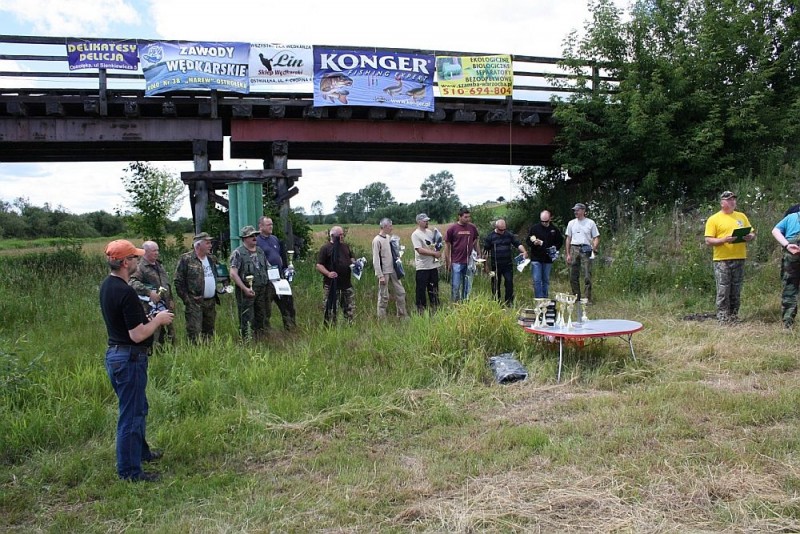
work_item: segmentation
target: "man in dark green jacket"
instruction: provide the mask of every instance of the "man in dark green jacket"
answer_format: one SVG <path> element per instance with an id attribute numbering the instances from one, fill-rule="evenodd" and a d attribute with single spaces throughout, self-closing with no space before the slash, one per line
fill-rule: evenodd
<path id="1" fill-rule="evenodd" d="M 236 287 L 235 292 L 240 322 L 240 329 L 243 338 L 251 337 L 258 339 L 265 337 L 269 329 L 269 323 L 271 315 L 271 304 L 273 287 L 269 280 L 268 271 L 270 266 L 262 249 L 257 246 L 257 238 L 259 231 L 252 226 L 244 226 L 239 233 L 243 243 L 233 251 L 230 260 L 230 275 Z M 275 268 L 276 279 L 280 276 Z"/>

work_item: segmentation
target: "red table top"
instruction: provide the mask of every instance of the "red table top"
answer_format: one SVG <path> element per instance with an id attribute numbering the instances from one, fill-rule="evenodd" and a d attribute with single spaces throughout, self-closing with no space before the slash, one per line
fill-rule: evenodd
<path id="1" fill-rule="evenodd" d="M 592 320 L 579 324 L 574 322 L 572 328 L 544 326 L 536 327 L 524 327 L 524 330 L 530 333 L 540 335 L 567 338 L 573 338 L 577 339 L 584 338 L 608 337 L 632 334 L 643 329 L 643 325 L 639 322 L 619 319 L 603 319 L 599 320 Z"/>

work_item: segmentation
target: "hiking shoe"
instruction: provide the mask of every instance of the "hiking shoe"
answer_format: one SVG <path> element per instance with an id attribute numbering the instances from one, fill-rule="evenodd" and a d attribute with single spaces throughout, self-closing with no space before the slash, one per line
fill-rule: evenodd
<path id="1" fill-rule="evenodd" d="M 142 460 L 144 462 L 152 462 L 160 460 L 163 456 L 163 451 L 161 450 L 156 449 L 152 449 L 149 456 L 147 457 L 143 457 Z"/>
<path id="2" fill-rule="evenodd" d="M 158 473 L 146 472 L 141 472 L 138 476 L 127 479 L 132 482 L 156 482 L 160 480 L 162 476 Z"/>

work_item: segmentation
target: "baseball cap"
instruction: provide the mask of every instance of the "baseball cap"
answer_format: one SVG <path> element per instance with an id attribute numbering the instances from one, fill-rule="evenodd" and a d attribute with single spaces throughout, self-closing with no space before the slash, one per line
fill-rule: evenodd
<path id="1" fill-rule="evenodd" d="M 425 213 L 421 213 L 416 216 L 416 221 L 419 222 L 424 221 L 428 221 L 431 219 Z"/>
<path id="2" fill-rule="evenodd" d="M 259 234 L 259 231 L 255 229 L 252 225 L 248 225 L 241 228 L 240 235 L 241 238 L 245 238 L 255 236 Z"/>
<path id="3" fill-rule="evenodd" d="M 206 232 L 202 232 L 194 236 L 193 241 L 194 242 L 200 241 L 203 240 L 213 240 L 213 238 Z"/>
<path id="4" fill-rule="evenodd" d="M 573 206 L 572 210 L 582 209 L 585 210 L 587 209 L 586 205 L 582 203 L 577 203 Z"/>
<path id="5" fill-rule="evenodd" d="M 721 194 L 720 198 L 721 200 L 725 200 L 732 199 L 730 198 L 736 199 L 736 194 L 731 191 L 725 191 Z"/>
<path id="6" fill-rule="evenodd" d="M 130 256 L 142 256 L 146 253 L 143 249 L 137 248 L 129 241 L 125 240 L 116 240 L 107 244 L 105 251 L 107 257 L 112 260 L 122 260 Z"/>

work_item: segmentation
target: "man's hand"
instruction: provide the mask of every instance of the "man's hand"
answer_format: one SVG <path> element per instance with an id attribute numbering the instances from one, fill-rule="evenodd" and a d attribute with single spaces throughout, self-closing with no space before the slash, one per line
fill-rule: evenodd
<path id="1" fill-rule="evenodd" d="M 386 285 L 387 282 L 386 281 L 385 276 L 381 275 L 378 279 L 379 284 L 382 285 Z"/>
<path id="2" fill-rule="evenodd" d="M 174 318 L 174 314 L 170 311 L 165 310 L 160 312 L 159 312 L 154 316 L 153 321 L 157 323 L 160 326 L 168 325 L 172 323 Z"/>

